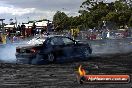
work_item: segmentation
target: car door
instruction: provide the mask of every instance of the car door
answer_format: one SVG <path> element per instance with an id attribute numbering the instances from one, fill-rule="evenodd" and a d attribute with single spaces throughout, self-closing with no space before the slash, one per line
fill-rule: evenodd
<path id="1" fill-rule="evenodd" d="M 52 47 L 52 51 L 50 52 L 54 52 L 57 57 L 60 57 L 64 55 L 63 51 L 64 45 L 64 43 L 61 37 L 55 37 L 51 38 L 51 39 L 50 43 Z"/>
<path id="2" fill-rule="evenodd" d="M 67 37 L 64 37 L 62 38 L 65 46 L 64 46 L 63 50 L 64 54 L 67 58 L 71 58 L 75 56 L 75 51 L 74 50 L 75 46 L 75 42 L 71 39 Z"/>
<path id="3" fill-rule="evenodd" d="M 77 57 L 81 57 L 82 55 L 83 49 L 85 46 L 84 45 L 77 42 L 76 43 L 74 47 L 74 51 L 76 51 L 75 54 Z"/>

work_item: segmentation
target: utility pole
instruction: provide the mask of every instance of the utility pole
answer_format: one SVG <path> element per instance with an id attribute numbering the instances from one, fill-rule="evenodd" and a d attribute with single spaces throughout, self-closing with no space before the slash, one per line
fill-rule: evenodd
<path id="1" fill-rule="evenodd" d="M 1 23 L 1 28 L 2 30 L 0 31 L 4 32 L 4 26 L 3 21 L 6 19 L 0 19 L 0 20 L 2 24 Z"/>
<path id="2" fill-rule="evenodd" d="M 15 16 L 15 22 L 17 28 L 17 18 Z"/>
<path id="3" fill-rule="evenodd" d="M 27 17 L 28 23 L 29 21 L 29 17 Z"/>

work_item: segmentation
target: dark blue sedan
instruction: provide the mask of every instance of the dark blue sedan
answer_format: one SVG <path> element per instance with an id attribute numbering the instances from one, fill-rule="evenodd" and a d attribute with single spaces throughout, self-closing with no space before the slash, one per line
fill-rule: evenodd
<path id="1" fill-rule="evenodd" d="M 32 64 L 36 64 L 40 61 L 42 60 L 46 60 L 51 63 L 52 63 L 56 62 L 58 58 L 66 58 L 64 59 L 70 58 L 74 58 L 79 57 L 84 58 L 88 58 L 92 52 L 92 50 L 89 44 L 87 43 L 82 42 L 78 41 L 76 41 L 68 37 L 64 36 L 52 35 L 48 35 L 50 36 L 46 36 L 35 38 L 35 39 L 30 41 L 30 43 L 36 41 L 41 41 L 37 44 L 38 43 L 29 44 L 25 46 L 17 47 L 16 49 L 16 53 L 17 63 L 19 63 L 22 59 L 23 58 L 27 58 L 25 59 L 27 60 L 23 59 L 24 61 L 28 61 L 28 63 Z"/>

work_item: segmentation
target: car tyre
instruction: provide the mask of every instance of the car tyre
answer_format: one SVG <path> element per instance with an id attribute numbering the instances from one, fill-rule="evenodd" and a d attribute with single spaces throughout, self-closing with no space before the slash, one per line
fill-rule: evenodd
<path id="1" fill-rule="evenodd" d="M 84 58 L 89 58 L 90 57 L 90 53 L 89 48 L 85 47 L 83 50 L 83 54 Z"/>
<path id="2" fill-rule="evenodd" d="M 47 56 L 48 62 L 53 63 L 56 61 L 55 55 L 53 53 L 49 53 Z"/>

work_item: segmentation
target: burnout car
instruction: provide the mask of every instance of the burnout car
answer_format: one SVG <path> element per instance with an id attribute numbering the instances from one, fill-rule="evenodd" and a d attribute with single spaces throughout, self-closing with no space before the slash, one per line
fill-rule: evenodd
<path id="1" fill-rule="evenodd" d="M 31 40 L 30 40 L 26 46 L 20 46 L 16 47 L 16 53 L 17 63 L 18 63 L 23 59 L 21 58 L 26 58 L 26 59 L 29 65 L 30 64 L 37 64 L 39 61 L 46 60 L 51 63 L 55 62 L 58 58 L 72 58 L 81 57 L 85 58 L 89 57 L 92 52 L 92 50 L 89 44 L 88 43 L 84 43 L 79 41 L 76 41 L 68 37 L 64 36 L 54 35 L 55 36 L 51 35 L 47 35 L 49 36 L 38 37 Z"/>

